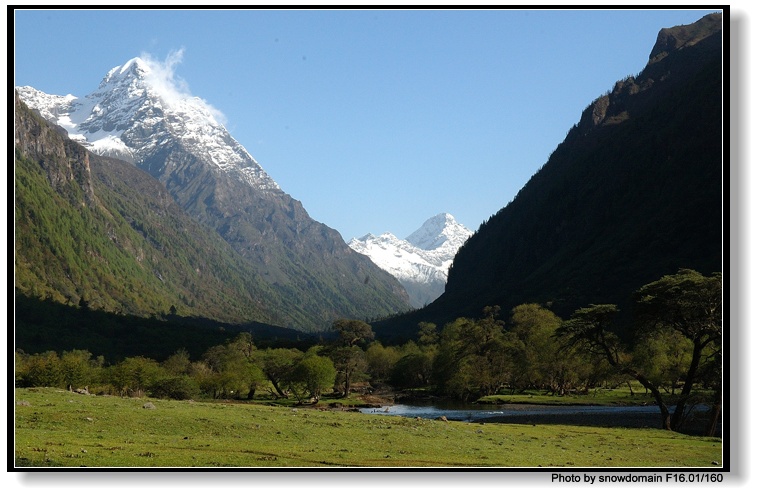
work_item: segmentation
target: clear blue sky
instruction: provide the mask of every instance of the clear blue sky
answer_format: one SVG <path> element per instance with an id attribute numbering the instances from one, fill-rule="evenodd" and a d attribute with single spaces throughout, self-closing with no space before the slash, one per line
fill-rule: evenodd
<path id="1" fill-rule="evenodd" d="M 174 78 L 224 114 L 226 127 L 288 194 L 301 201 L 312 217 L 338 230 L 344 238 L 388 231 L 405 238 L 432 215 L 447 211 L 472 230 L 507 204 L 550 155 L 590 102 L 611 88 L 616 81 L 643 70 L 660 28 L 694 22 L 713 10 L 589 10 L 556 10 L 278 11 L 274 10 L 180 11 L 25 10 L 15 12 L 15 85 L 29 85 L 52 94 L 84 96 L 94 90 L 108 70 L 136 56 L 148 55 L 161 61 L 180 49 L 182 62 L 175 66 Z"/>

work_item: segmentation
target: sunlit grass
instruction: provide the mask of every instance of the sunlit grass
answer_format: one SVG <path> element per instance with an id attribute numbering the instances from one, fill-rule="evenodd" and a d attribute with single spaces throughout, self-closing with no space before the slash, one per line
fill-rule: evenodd
<path id="1" fill-rule="evenodd" d="M 143 467 L 247 467 L 270 466 L 303 467 L 583 467 L 717 467 L 721 465 L 722 443 L 718 438 L 694 437 L 656 429 L 616 429 L 551 425 L 486 424 L 424 420 L 349 412 L 267 406 L 239 403 L 219 403 L 90 396 L 46 389 L 16 389 L 15 424 L 15 466 L 20 467 L 32 466 Z M 156 408 L 142 408 L 149 402 Z"/>

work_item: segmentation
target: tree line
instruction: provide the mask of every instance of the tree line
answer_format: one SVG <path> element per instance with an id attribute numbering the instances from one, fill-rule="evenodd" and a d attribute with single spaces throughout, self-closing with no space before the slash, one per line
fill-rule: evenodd
<path id="1" fill-rule="evenodd" d="M 96 357 L 86 350 L 27 354 L 17 349 L 15 379 L 17 387 L 50 386 L 112 395 L 188 399 L 200 397 L 253 399 L 257 396 L 294 399 L 299 403 L 317 403 L 324 394 L 346 397 L 358 389 L 386 386 L 394 390 L 419 390 L 464 400 L 475 400 L 481 396 L 539 390 L 558 396 L 574 393 L 589 393 L 593 388 L 639 382 L 653 397 L 660 410 L 663 429 L 681 430 L 689 409 L 698 404 L 710 403 L 712 418 L 708 432 L 713 433 L 720 414 L 722 392 L 722 280 L 720 272 L 707 277 L 695 271 L 684 269 L 639 288 L 633 295 L 636 321 L 631 341 L 622 341 L 613 331 L 617 305 L 591 305 L 576 310 L 569 319 L 561 319 L 545 305 L 523 304 L 513 308 L 505 321 L 498 306 L 485 307 L 480 318 L 459 318 L 441 327 L 425 321 L 419 324 L 416 338 L 401 345 L 384 345 L 375 339 L 371 326 L 361 320 L 341 319 L 333 322 L 334 338 L 302 350 L 295 348 L 257 348 L 250 332 L 240 333 L 222 344 L 211 347 L 195 361 L 183 348 L 161 362 L 145 357 L 128 357 L 109 366 L 102 356 Z"/>

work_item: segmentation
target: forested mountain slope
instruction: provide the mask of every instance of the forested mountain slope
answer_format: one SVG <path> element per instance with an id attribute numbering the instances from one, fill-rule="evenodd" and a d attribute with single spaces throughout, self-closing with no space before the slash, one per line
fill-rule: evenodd
<path id="1" fill-rule="evenodd" d="M 15 220 L 15 283 L 17 294 L 52 299 L 63 304 L 86 305 L 90 308 L 145 316 L 169 313 L 174 308 L 179 315 L 202 316 L 233 322 L 252 321 L 279 323 L 284 321 L 271 308 L 279 301 L 250 265 L 235 253 L 232 248 L 211 230 L 199 225 L 182 211 L 163 187 L 146 173 L 125 162 L 95 155 L 64 136 L 62 131 L 35 114 L 16 97 Z"/>
<path id="2" fill-rule="evenodd" d="M 506 314 L 511 307 L 527 302 L 543 303 L 565 318 L 577 308 L 593 303 L 616 303 L 622 310 L 620 326 L 629 321 L 631 313 L 630 294 L 641 286 L 685 267 L 707 274 L 724 269 L 722 253 L 723 221 L 723 103 L 721 14 L 712 14 L 691 25 L 661 30 L 645 69 L 638 76 L 617 82 L 613 89 L 590 104 L 546 163 L 508 205 L 491 217 L 459 251 L 450 271 L 445 293 L 428 308 L 375 325 L 381 337 L 414 336 L 419 320 L 441 324 L 459 316 L 479 316 L 483 307 L 498 304 Z"/>

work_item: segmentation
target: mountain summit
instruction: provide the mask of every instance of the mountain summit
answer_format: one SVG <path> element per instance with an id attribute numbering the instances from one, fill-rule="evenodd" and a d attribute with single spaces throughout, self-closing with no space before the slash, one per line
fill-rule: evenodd
<path id="1" fill-rule="evenodd" d="M 371 258 L 374 263 L 397 278 L 406 289 L 414 307 L 421 307 L 433 301 L 443 293 L 447 279 L 448 270 L 458 250 L 472 234 L 470 230 L 458 223 L 452 215 L 443 213 L 426 220 L 423 225 L 404 240 L 388 232 L 378 236 L 368 234 L 360 238 L 353 238 L 348 245 L 354 250 Z"/>
<path id="2" fill-rule="evenodd" d="M 234 139 L 220 122 L 221 114 L 206 102 L 187 93 L 165 66 L 140 58 L 134 58 L 108 72 L 95 91 L 84 97 L 49 95 L 30 87 L 19 87 L 17 91 L 22 100 L 46 119 L 66 130 L 71 138 L 95 153 L 129 161 L 161 182 L 184 211 L 199 222 L 212 228 L 255 268 L 281 297 L 286 311 L 282 311 L 280 324 L 303 330 L 322 330 L 338 317 L 364 318 L 387 315 L 408 308 L 408 298 L 404 289 L 393 277 L 347 246 L 338 232 L 310 218 L 300 202 L 285 193 L 245 149 Z"/>
<path id="3" fill-rule="evenodd" d="M 406 241 L 419 248 L 424 250 L 437 252 L 439 254 L 451 254 L 452 257 L 473 232 L 457 222 L 451 214 L 445 213 L 441 213 L 425 221 L 420 228 L 407 237 Z"/>
<path id="4" fill-rule="evenodd" d="M 185 94 L 157 74 L 151 64 L 139 58 L 133 58 L 123 65 L 111 69 L 94 92 L 81 99 L 73 96 L 50 96 L 31 87 L 19 87 L 18 92 L 22 100 L 48 120 L 66 129 L 70 138 L 96 153 L 140 164 L 153 158 L 158 151 L 170 141 L 180 139 L 183 146 L 198 157 L 259 190 L 280 190 L 278 185 L 243 147 L 231 136 L 217 119 L 220 114 L 202 99 Z M 164 172 L 171 169 L 159 169 Z"/>

